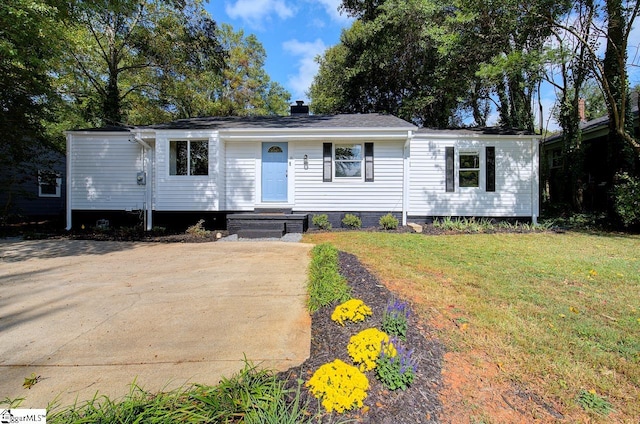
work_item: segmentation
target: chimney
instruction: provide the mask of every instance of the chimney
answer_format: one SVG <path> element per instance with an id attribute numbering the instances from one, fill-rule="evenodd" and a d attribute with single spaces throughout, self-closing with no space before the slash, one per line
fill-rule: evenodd
<path id="1" fill-rule="evenodd" d="M 290 110 L 291 117 L 292 116 L 296 116 L 309 115 L 309 107 L 308 105 L 304 105 L 304 101 L 300 100 L 298 100 L 297 102 L 296 100 L 296 105 L 291 105 Z"/>
<path id="2" fill-rule="evenodd" d="M 578 112 L 579 118 L 581 123 L 587 121 L 586 116 L 586 105 L 585 100 L 584 98 L 580 98 L 578 102 Z"/>

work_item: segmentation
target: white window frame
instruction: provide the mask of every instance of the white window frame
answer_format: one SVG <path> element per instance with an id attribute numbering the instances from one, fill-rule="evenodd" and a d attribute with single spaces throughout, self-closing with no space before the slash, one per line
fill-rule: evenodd
<path id="1" fill-rule="evenodd" d="M 548 156 L 549 164 L 549 169 L 558 169 L 562 168 L 562 150 L 559 148 L 555 149 L 553 149 L 549 151 L 549 158 Z"/>
<path id="2" fill-rule="evenodd" d="M 61 174 L 58 172 L 46 170 L 38 170 L 38 196 L 41 197 L 57 198 L 61 197 L 61 191 L 62 181 Z M 55 175 L 55 193 L 44 193 L 43 190 L 43 175 L 44 173 Z"/>
<path id="3" fill-rule="evenodd" d="M 333 166 L 333 173 L 334 181 L 353 181 L 355 180 L 360 181 L 364 181 L 364 159 L 365 155 L 364 148 L 364 143 L 333 143 L 333 150 L 332 154 Z M 338 170 L 338 163 L 342 163 L 345 162 L 359 162 L 360 170 L 360 176 L 340 176 L 337 174 Z M 341 147 L 354 147 L 359 145 L 360 155 L 360 159 L 336 159 L 336 150 Z"/>
<path id="4" fill-rule="evenodd" d="M 188 177 L 208 177 L 209 175 L 210 156 L 209 151 L 210 151 L 209 140 L 205 139 L 172 139 L 168 141 L 168 173 L 170 177 L 177 177 L 181 178 Z M 191 172 L 191 142 L 200 142 L 207 143 L 207 173 L 199 175 L 193 175 Z M 182 174 L 174 173 L 178 171 L 176 170 L 172 171 L 173 167 L 178 168 L 174 162 L 178 158 L 172 157 L 172 152 L 171 145 L 177 142 L 187 142 L 187 174 Z"/>
<path id="5" fill-rule="evenodd" d="M 455 185 L 459 190 L 480 190 L 484 191 L 484 169 L 483 164 L 485 163 L 484 152 L 483 154 L 484 149 L 456 149 L 455 178 L 456 178 Z M 474 171 L 478 172 L 478 186 L 462 186 L 460 183 L 460 174 L 465 171 Z M 478 162 L 477 167 L 471 168 L 461 168 L 461 157 L 473 155 L 478 156 Z"/>

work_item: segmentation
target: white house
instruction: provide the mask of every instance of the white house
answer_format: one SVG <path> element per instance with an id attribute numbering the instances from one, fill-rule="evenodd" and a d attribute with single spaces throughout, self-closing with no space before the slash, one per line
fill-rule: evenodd
<path id="1" fill-rule="evenodd" d="M 323 116 L 293 113 L 285 117 L 236 117 L 188 119 L 150 126 L 67 131 L 67 229 L 72 228 L 76 214 L 92 212 L 96 217 L 117 212 L 138 212 L 144 216 L 146 229 L 151 229 L 156 216 L 165 213 L 216 213 L 227 214 L 282 210 L 298 217 L 325 213 L 338 224 L 345 213 L 357 213 L 366 225 L 376 225 L 380 215 L 391 213 L 403 221 L 423 221 L 442 216 L 526 217 L 535 221 L 538 215 L 538 139 L 532 135 L 481 130 L 419 130 L 410 123 L 390 115 L 362 114 Z"/>

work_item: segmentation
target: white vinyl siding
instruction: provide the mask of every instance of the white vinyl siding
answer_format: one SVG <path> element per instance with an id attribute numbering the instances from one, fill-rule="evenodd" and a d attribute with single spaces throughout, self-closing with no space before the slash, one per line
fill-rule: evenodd
<path id="1" fill-rule="evenodd" d="M 142 209 L 146 198 L 145 186 L 137 185 L 137 172 L 143 170 L 143 155 L 141 146 L 134 142 L 130 142 L 130 135 L 104 135 L 91 136 L 74 136 L 72 140 L 72 148 L 69 159 L 73 163 L 72 174 L 68 175 L 71 191 L 70 196 L 72 209 L 79 210 L 129 210 Z"/>
<path id="2" fill-rule="evenodd" d="M 433 137 L 429 135 L 418 134 L 411 140 L 410 165 L 409 216 L 465 216 L 512 217 L 537 215 L 537 141 L 526 138 L 508 140 L 505 136 L 475 140 Z M 476 188 L 459 187 L 459 153 L 480 151 L 480 186 Z M 485 160 L 484 149 L 488 146 L 495 146 L 495 192 L 487 192 L 485 188 Z M 455 192 L 446 192 L 445 147 L 455 147 Z"/>
<path id="3" fill-rule="evenodd" d="M 290 154 L 294 156 L 295 176 L 295 183 L 294 194 L 296 210 L 331 211 L 365 211 L 398 212 L 402 210 L 403 176 L 403 142 L 394 142 L 381 140 L 374 143 L 374 182 L 365 182 L 364 178 L 355 179 L 337 178 L 330 182 L 323 182 L 323 146 L 321 141 L 290 143 Z M 354 144 L 347 141 L 334 141 L 335 145 Z M 308 158 L 308 166 L 305 170 L 304 161 L 305 154 Z"/>
<path id="4" fill-rule="evenodd" d="M 234 211 L 248 211 L 254 209 L 256 202 L 256 184 L 259 173 L 257 166 L 261 155 L 261 142 L 227 142 L 225 148 L 225 153 L 226 157 L 225 164 L 225 210 Z"/>
<path id="5" fill-rule="evenodd" d="M 185 132 L 167 132 L 157 134 L 156 143 L 156 156 L 157 164 L 155 194 L 155 210 L 160 211 L 219 211 L 218 162 L 218 141 L 214 134 L 188 134 L 185 138 Z M 170 143 L 174 140 L 190 140 L 195 141 L 208 140 L 208 175 L 170 175 Z"/>

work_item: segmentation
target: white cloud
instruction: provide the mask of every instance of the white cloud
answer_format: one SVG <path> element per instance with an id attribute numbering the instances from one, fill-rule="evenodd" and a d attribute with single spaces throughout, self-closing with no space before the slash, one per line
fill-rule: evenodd
<path id="1" fill-rule="evenodd" d="M 325 27 L 326 25 L 324 21 L 320 19 L 316 18 L 310 22 L 309 26 L 315 28 L 321 29 Z"/>
<path id="2" fill-rule="evenodd" d="M 294 16 L 295 12 L 293 8 L 289 7 L 283 0 L 238 0 L 233 4 L 226 4 L 225 9 L 228 16 L 233 19 L 242 19 L 254 28 L 261 28 L 263 20 L 268 19 L 274 14 L 283 20 Z"/>
<path id="3" fill-rule="evenodd" d="M 293 56 L 298 57 L 296 64 L 297 73 L 288 75 L 288 85 L 291 89 L 295 100 L 302 99 L 306 99 L 306 93 L 309 89 L 314 77 L 318 71 L 319 65 L 315 61 L 316 56 L 323 54 L 327 47 L 321 39 L 317 39 L 312 42 L 301 42 L 294 38 L 283 43 L 283 50 Z"/>
<path id="4" fill-rule="evenodd" d="M 320 3 L 324 8 L 326 12 L 331 18 L 334 21 L 340 23 L 346 23 L 352 21 L 353 19 L 343 12 L 341 13 L 338 9 L 342 2 L 342 0 L 309 0 L 313 3 Z"/>

